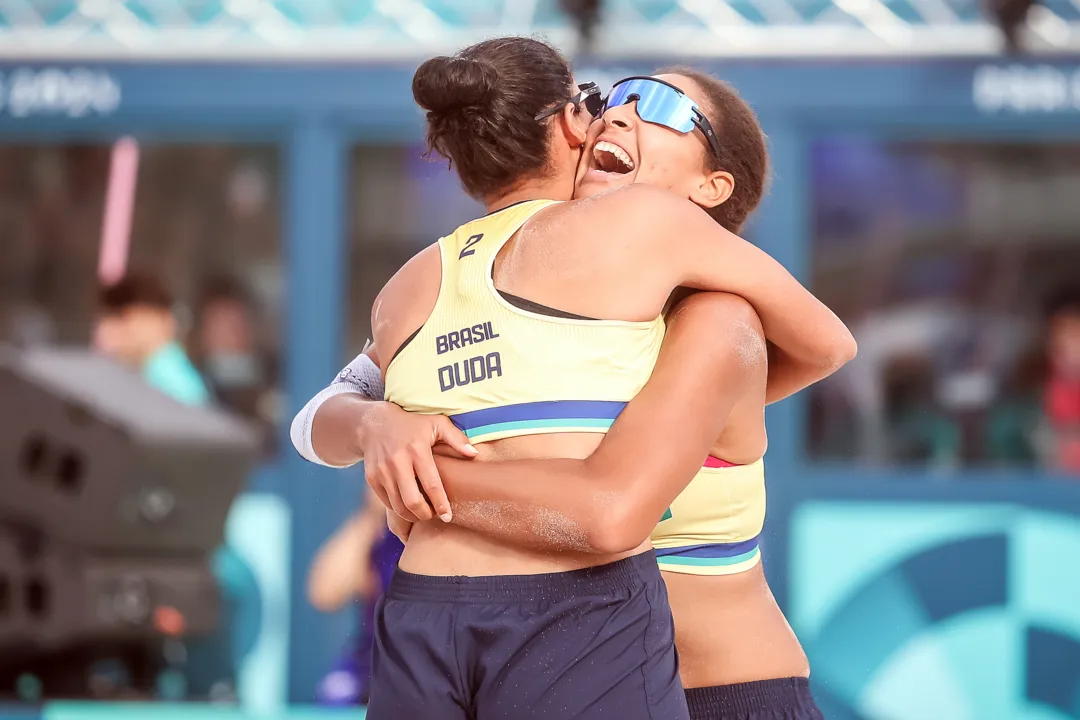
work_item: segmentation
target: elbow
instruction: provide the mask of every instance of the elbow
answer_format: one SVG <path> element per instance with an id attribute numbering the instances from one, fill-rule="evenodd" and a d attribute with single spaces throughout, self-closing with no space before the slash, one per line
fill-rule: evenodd
<path id="1" fill-rule="evenodd" d="M 640 522 L 639 513 L 635 513 L 623 499 L 606 509 L 589 529 L 588 538 L 592 552 L 603 555 L 614 555 L 628 552 L 635 549 L 648 539 L 655 523 L 648 524 Z"/>
<path id="2" fill-rule="evenodd" d="M 317 611 L 324 613 L 331 613 L 337 611 L 344 603 L 340 593 L 328 587 L 325 581 L 320 582 L 321 578 L 317 578 L 313 576 L 309 580 L 307 591 L 307 596 L 310 603 Z"/>
<path id="3" fill-rule="evenodd" d="M 858 350 L 856 340 L 846 326 L 841 323 L 836 333 L 830 337 L 828 341 L 821 346 L 818 358 L 814 364 L 820 368 L 821 377 L 827 377 L 835 372 L 855 358 Z"/>

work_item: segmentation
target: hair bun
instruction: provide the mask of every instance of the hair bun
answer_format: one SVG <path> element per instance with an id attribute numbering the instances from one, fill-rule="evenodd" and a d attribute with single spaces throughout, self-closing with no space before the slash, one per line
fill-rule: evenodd
<path id="1" fill-rule="evenodd" d="M 486 61 L 456 56 L 452 57 L 440 56 L 425 61 L 414 74 L 412 88 L 414 99 L 421 108 L 435 114 L 449 114 L 488 106 L 495 97 L 498 77 L 495 67 Z"/>

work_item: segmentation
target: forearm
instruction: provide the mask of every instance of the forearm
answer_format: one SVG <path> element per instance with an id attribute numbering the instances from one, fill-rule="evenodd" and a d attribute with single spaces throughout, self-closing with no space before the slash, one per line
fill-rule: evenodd
<path id="1" fill-rule="evenodd" d="M 369 347 L 341 371 L 331 384 L 314 396 L 295 417 L 291 425 L 290 434 L 294 446 L 300 455 L 311 462 L 333 467 L 347 467 L 362 459 L 363 453 L 356 437 L 357 422 L 362 421 L 368 408 L 358 405 L 366 399 L 381 400 L 384 393 L 381 372 L 373 359 L 374 349 Z"/>
<path id="2" fill-rule="evenodd" d="M 833 372 L 855 355 L 855 341 L 845 324 L 826 306 L 797 281 L 784 267 L 761 251 L 746 244 L 748 272 L 741 275 L 739 294 L 753 306 L 759 317 L 767 339 L 781 350 L 781 372 L 777 378 L 788 377 L 783 390 L 788 395 Z M 770 385 L 775 379 L 770 372 Z"/>
<path id="3" fill-rule="evenodd" d="M 696 474 L 753 373 L 764 372 L 765 355 L 760 326 L 745 302 L 716 294 L 701 294 L 684 301 L 671 313 L 667 337 L 649 382 L 620 415 L 594 453 L 587 460 L 514 460 L 495 463 L 458 461 L 442 458 L 436 460 L 454 511 L 454 522 L 496 537 L 502 541 L 555 550 L 566 549 L 607 554 L 631 550 L 646 539 L 672 501 Z"/>
<path id="4" fill-rule="evenodd" d="M 682 224 L 674 223 L 681 242 L 664 248 L 677 268 L 678 284 L 701 289 L 728 292 L 742 297 L 752 305 L 759 318 L 767 339 L 782 349 L 797 363 L 816 366 L 824 372 L 834 370 L 855 355 L 855 341 L 842 321 L 794 278 L 786 268 L 758 247 L 720 227 L 703 213 L 692 211 L 684 215 Z"/>
<path id="5" fill-rule="evenodd" d="M 618 483 L 614 474 L 601 472 L 594 461 L 567 459 L 516 460 L 488 463 L 437 457 L 436 462 L 453 508 L 453 523 L 480 532 L 501 542 L 532 549 L 605 554 L 614 552 L 607 529 L 614 524 L 628 524 L 639 529 L 640 543 L 662 515 L 664 504 L 657 510 L 649 508 L 648 498 L 641 498 L 640 488 L 628 476 Z"/>
<path id="6" fill-rule="evenodd" d="M 776 403 L 789 397 L 832 374 L 835 370 L 821 364 L 800 362 L 774 344 L 768 344 L 768 377 L 766 389 L 766 404 Z"/>
<path id="7" fill-rule="evenodd" d="M 368 555 L 381 530 L 383 518 L 368 512 L 366 508 L 361 513 L 351 518 L 317 553 L 308 577 L 308 598 L 316 608 L 324 612 L 335 611 L 357 596 L 361 590 Z"/>
<path id="8" fill-rule="evenodd" d="M 383 402 L 370 399 L 361 395 L 349 392 L 333 396 L 324 402 L 315 414 L 311 427 L 310 440 L 313 453 L 321 464 L 339 468 L 352 466 L 364 459 L 363 429 L 370 426 L 373 420 L 373 414 Z"/>

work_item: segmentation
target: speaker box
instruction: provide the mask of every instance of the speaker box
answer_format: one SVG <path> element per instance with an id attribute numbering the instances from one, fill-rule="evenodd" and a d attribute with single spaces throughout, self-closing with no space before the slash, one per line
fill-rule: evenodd
<path id="1" fill-rule="evenodd" d="M 194 636 L 210 633 L 217 627 L 220 599 L 206 556 L 155 558 L 87 555 L 75 546 L 43 542 L 15 529 L 0 528 L 0 647 L 60 648 L 84 642 L 151 640 L 171 635 Z"/>
<path id="2" fill-rule="evenodd" d="M 38 350 L 0 353 L 0 520 L 32 527 L 56 541 L 75 544 L 94 554 L 116 551 L 146 553 L 207 553 L 221 544 L 227 512 L 257 459 L 258 441 L 253 431 L 238 419 L 217 410 L 184 405 L 149 386 L 138 374 L 99 356 L 84 351 Z"/>

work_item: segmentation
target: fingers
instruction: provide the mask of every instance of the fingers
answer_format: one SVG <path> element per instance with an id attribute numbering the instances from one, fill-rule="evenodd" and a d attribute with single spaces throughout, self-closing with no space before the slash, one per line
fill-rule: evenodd
<path id="1" fill-rule="evenodd" d="M 433 459 L 430 448 L 420 447 L 415 447 L 415 467 L 420 484 L 435 514 L 444 522 L 450 522 L 452 518 L 452 510 L 441 479 Z"/>
<path id="2" fill-rule="evenodd" d="M 434 416 L 434 423 L 435 435 L 433 444 L 441 442 L 452 448 L 464 459 L 472 459 L 478 455 L 477 449 L 471 444 L 466 434 L 456 427 L 447 416 Z"/>
<path id="3" fill-rule="evenodd" d="M 368 478 L 370 487 L 377 497 L 379 501 L 386 510 L 392 510 L 392 505 L 386 492 L 381 486 L 371 485 L 370 482 L 370 478 Z"/>
<path id="4" fill-rule="evenodd" d="M 414 522 L 431 520 L 434 516 L 433 510 L 422 492 L 418 483 L 416 465 L 418 458 L 417 452 L 411 445 L 407 451 L 395 457 L 391 462 L 392 480 L 396 487 L 407 513 L 399 513 L 404 519 Z"/>
<path id="5" fill-rule="evenodd" d="M 388 529 L 403 543 L 407 543 L 413 524 L 405 520 L 392 511 L 387 511 L 387 521 Z"/>
<path id="6" fill-rule="evenodd" d="M 378 461 L 370 460 L 365 463 L 365 473 L 367 482 L 385 506 L 406 520 L 413 522 L 417 521 L 417 516 L 413 514 L 401 492 L 400 484 L 397 479 L 402 473 L 400 460 L 396 463 L 379 459 Z M 414 477 L 410 475 L 415 494 L 420 495 Z"/>

